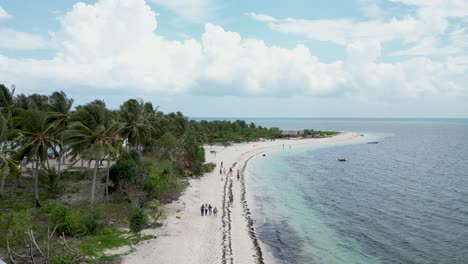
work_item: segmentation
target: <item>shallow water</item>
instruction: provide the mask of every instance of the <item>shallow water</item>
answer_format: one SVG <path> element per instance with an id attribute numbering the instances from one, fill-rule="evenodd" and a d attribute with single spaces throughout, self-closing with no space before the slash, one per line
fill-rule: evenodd
<path id="1" fill-rule="evenodd" d="M 465 160 L 468 156 L 468 120 L 367 120 L 301 119 L 265 120 L 257 119 L 253 122 L 268 126 L 277 126 L 287 129 L 309 128 L 357 131 L 366 134 L 366 138 L 360 142 L 302 148 L 275 152 L 252 160 L 247 181 L 250 193 L 254 193 L 253 215 L 256 221 L 260 240 L 271 246 L 277 258 L 287 263 L 468 263 L 468 167 Z M 347 157 L 349 162 L 337 162 L 338 157 Z M 367 141 L 379 141 L 379 144 L 366 144 Z"/>

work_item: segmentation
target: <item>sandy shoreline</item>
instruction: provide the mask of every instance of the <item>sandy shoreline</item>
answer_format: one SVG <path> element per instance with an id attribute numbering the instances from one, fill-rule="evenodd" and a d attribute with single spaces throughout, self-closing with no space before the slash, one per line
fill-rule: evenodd
<path id="1" fill-rule="evenodd" d="M 249 159 L 260 154 L 283 149 L 283 143 L 285 148 L 321 144 L 330 144 L 356 140 L 361 138 L 359 134 L 346 132 L 330 138 L 314 139 L 298 139 L 245 143 L 238 144 L 225 148 L 221 146 L 206 147 L 206 162 L 214 162 L 217 166 L 213 173 L 209 173 L 198 179 L 192 179 L 180 199 L 165 206 L 166 217 L 162 220 L 163 227 L 153 230 L 145 231 L 158 237 L 149 241 L 143 242 L 134 247 L 134 252 L 123 258 L 123 263 L 221 263 L 225 264 L 242 263 L 271 263 L 272 259 L 256 237 L 253 222 L 250 216 L 250 211 L 244 178 L 239 181 L 236 178 L 237 170 L 241 170 L 241 175 L 248 177 L 244 172 Z M 218 216 L 200 216 L 200 206 L 205 203 L 209 203 L 219 209 Z M 220 166 L 222 160 L 227 171 L 232 167 L 234 172 L 232 176 L 219 174 Z M 216 154 L 210 153 L 216 150 Z"/>

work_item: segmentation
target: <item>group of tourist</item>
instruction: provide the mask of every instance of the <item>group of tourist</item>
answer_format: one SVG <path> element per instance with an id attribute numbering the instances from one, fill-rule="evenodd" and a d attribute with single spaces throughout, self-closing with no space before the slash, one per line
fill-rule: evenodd
<path id="1" fill-rule="evenodd" d="M 227 168 L 223 167 L 223 160 L 220 165 L 220 169 L 219 171 L 221 176 L 224 175 L 226 175 L 226 169 Z M 237 180 L 240 180 L 240 172 L 238 168 L 237 173 Z M 233 173 L 233 169 L 231 168 L 233 167 L 229 168 L 229 173 L 227 174 L 232 175 Z"/>
<path id="2" fill-rule="evenodd" d="M 211 216 L 213 213 L 213 216 L 217 217 L 217 215 L 218 209 L 216 207 L 212 207 L 211 204 L 202 204 L 201 209 L 200 207 L 201 215 L 202 216 Z"/>
<path id="3" fill-rule="evenodd" d="M 210 204 L 209 204 L 205 203 L 207 204 L 202 204 L 202 206 L 200 208 L 201 216 L 210 216 L 212 215 L 216 217 L 217 215 L 218 209 Z M 220 169 L 219 171 L 221 176 L 224 175 L 226 175 L 226 169 L 223 165 L 223 160 L 220 165 Z M 228 173 L 228 175 L 232 175 L 234 172 L 233 168 L 231 167 L 230 166 Z M 238 168 L 237 173 L 237 179 L 239 182 L 240 178 L 240 171 Z"/>

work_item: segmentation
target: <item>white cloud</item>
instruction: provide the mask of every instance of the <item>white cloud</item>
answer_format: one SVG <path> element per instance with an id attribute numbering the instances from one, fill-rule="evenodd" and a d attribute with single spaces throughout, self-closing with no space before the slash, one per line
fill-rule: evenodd
<path id="1" fill-rule="evenodd" d="M 460 0 L 387 0 L 395 4 L 399 4 L 407 7 L 410 6 L 415 8 L 415 12 L 399 18 L 394 17 L 387 20 L 381 19 L 382 15 L 388 16 L 390 14 L 381 8 L 382 4 L 381 0 L 359 0 L 358 4 L 365 15 L 371 19 L 358 20 L 354 19 L 307 19 L 288 18 L 280 19 L 263 14 L 250 13 L 249 16 L 254 20 L 265 23 L 272 29 L 282 33 L 300 36 L 315 40 L 332 42 L 345 46 L 352 42 L 360 40 L 375 40 L 380 42 L 397 41 L 403 44 L 412 46 L 404 50 L 393 52 L 392 55 L 428 56 L 446 54 L 462 54 L 467 48 L 468 33 L 466 29 L 466 20 L 468 16 L 468 1 Z M 448 38 L 449 44 L 445 43 Z"/>
<path id="2" fill-rule="evenodd" d="M 60 30 L 51 35 L 57 55 L 51 60 L 15 59 L 0 55 L 0 79 L 30 90 L 42 84 L 52 90 L 70 87 L 91 88 L 97 91 L 126 90 L 133 94 L 171 95 L 188 94 L 286 97 L 294 95 L 325 96 L 355 95 L 384 97 L 391 96 L 417 96 L 429 94 L 467 95 L 467 58 L 454 56 L 438 62 L 425 58 L 418 58 L 391 64 L 378 61 L 382 55 L 380 40 L 369 38 L 346 39 L 341 42 L 346 43 L 348 55 L 345 60 L 328 63 L 322 62 L 303 45 L 287 48 L 266 45 L 262 40 L 243 38 L 238 32 L 230 32 L 217 25 L 207 24 L 200 40 L 170 41 L 157 33 L 156 13 L 142 0 L 101 0 L 94 4 L 79 3 L 60 18 Z"/>
<path id="3" fill-rule="evenodd" d="M 432 20 L 430 28 L 426 22 L 410 17 L 402 19 L 392 18 L 389 22 L 384 22 L 375 20 L 365 21 L 356 21 L 348 19 L 324 19 L 310 20 L 290 18 L 282 19 L 273 18 L 268 21 L 260 18 L 268 15 L 255 14 L 253 13 L 250 17 L 258 21 L 267 22 L 269 27 L 274 30 L 284 33 L 302 36 L 310 39 L 333 42 L 340 45 L 346 45 L 353 41 L 361 39 L 371 39 L 380 41 L 401 40 L 408 42 L 413 42 L 424 36 L 429 35 L 438 34 L 444 31 L 447 26 L 443 23 L 436 26 Z"/>
<path id="4" fill-rule="evenodd" d="M 249 12 L 244 14 L 255 20 L 261 22 L 276 22 L 277 20 L 277 19 L 271 16 L 262 14 L 258 14 L 253 12 Z"/>
<path id="5" fill-rule="evenodd" d="M 383 15 L 385 13 L 383 9 L 380 7 L 381 3 L 381 0 L 359 0 L 358 3 L 364 15 L 368 17 L 375 18 L 376 18 Z"/>
<path id="6" fill-rule="evenodd" d="M 227 93 L 249 95 L 289 96 L 294 94 L 323 95 L 333 94 L 346 83 L 349 77 L 342 69 L 342 62 L 328 64 L 320 63 L 317 57 L 311 55 L 309 50 L 302 45 L 298 45 L 291 49 L 267 46 L 264 42 L 254 39 L 243 39 L 237 32 L 228 32 L 218 26 L 208 24 L 202 37 L 202 41 L 205 60 L 205 71 L 203 76 L 204 80 L 213 86 L 223 90 L 219 94 Z"/>
<path id="7" fill-rule="evenodd" d="M 206 22 L 207 19 L 211 17 L 215 9 L 215 4 L 213 0 L 150 0 L 158 5 L 162 6 L 170 10 L 186 20 L 196 22 Z"/>
<path id="8" fill-rule="evenodd" d="M 373 40 L 359 40 L 349 43 L 346 48 L 348 56 L 348 62 L 352 64 L 360 64 L 371 63 L 378 59 L 381 55 L 381 46 L 379 41 Z"/>
<path id="9" fill-rule="evenodd" d="M 33 34 L 24 32 L 20 32 L 6 28 L 0 28 L 0 35 L 2 39 L 0 42 L 0 49 L 22 50 L 43 49 L 48 48 L 50 45 L 49 41 L 40 36 Z"/>
<path id="10" fill-rule="evenodd" d="M 5 19 L 12 18 L 12 16 L 4 9 L 0 6 L 0 19 Z"/>
<path id="11" fill-rule="evenodd" d="M 394 3 L 400 3 L 405 5 L 419 7 L 418 12 L 422 17 L 431 18 L 438 17 L 442 18 L 453 17 L 464 17 L 468 16 L 468 1 L 462 0 L 387 0 Z"/>

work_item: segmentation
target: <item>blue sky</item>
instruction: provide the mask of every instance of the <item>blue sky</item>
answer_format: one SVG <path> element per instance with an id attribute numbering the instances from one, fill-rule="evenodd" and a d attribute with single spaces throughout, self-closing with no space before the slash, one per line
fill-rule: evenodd
<path id="1" fill-rule="evenodd" d="M 278 1 L 254 0 L 250 1 L 188 0 L 103 0 L 96 1 L 43 0 L 0 0 L 0 83 L 16 86 L 17 93 L 49 93 L 56 90 L 63 90 L 79 104 L 98 98 L 104 99 L 112 109 L 128 98 L 140 98 L 151 101 L 163 111 L 181 111 L 190 116 L 225 117 L 468 117 L 468 1 L 458 0 L 322 0 L 312 1 L 300 0 Z"/>

